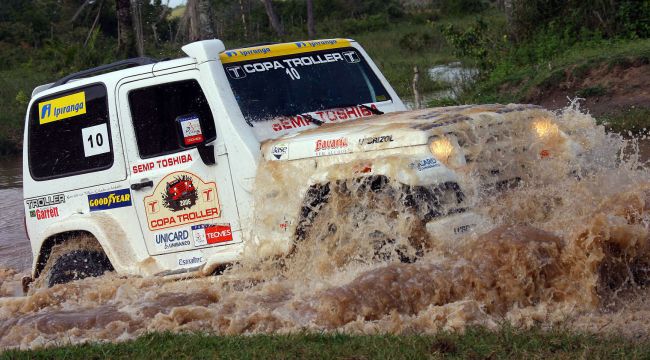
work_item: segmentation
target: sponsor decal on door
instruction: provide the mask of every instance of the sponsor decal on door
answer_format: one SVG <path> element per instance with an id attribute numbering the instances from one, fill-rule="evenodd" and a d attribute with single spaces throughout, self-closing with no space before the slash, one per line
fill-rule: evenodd
<path id="1" fill-rule="evenodd" d="M 188 146 L 203 142 L 204 140 L 200 123 L 198 116 L 189 116 L 181 118 L 178 120 L 182 129 L 183 137 L 185 146 Z"/>
<path id="2" fill-rule="evenodd" d="M 192 226 L 192 231 L 194 239 L 194 243 L 196 247 L 228 242 L 233 240 L 232 232 L 230 224 L 218 224 L 214 225 L 210 224 L 201 224 Z"/>
<path id="3" fill-rule="evenodd" d="M 206 182 L 194 174 L 184 171 L 172 173 L 164 177 L 156 186 L 152 194 L 143 198 L 148 226 L 151 231 L 175 227 L 187 224 L 202 222 L 220 217 L 221 213 L 216 185 L 214 182 Z"/>
<path id="4" fill-rule="evenodd" d="M 91 194 L 87 196 L 88 200 L 89 209 L 91 212 L 96 211 L 106 210 L 123 207 L 132 206 L 130 190 L 128 189 L 121 189 L 119 190 L 99 193 L 97 194 Z"/>

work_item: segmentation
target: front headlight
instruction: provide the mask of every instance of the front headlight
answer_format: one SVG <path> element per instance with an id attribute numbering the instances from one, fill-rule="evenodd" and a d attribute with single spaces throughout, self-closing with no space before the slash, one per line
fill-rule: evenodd
<path id="1" fill-rule="evenodd" d="M 444 136 L 435 136 L 429 140 L 429 148 L 433 156 L 439 161 L 448 166 L 453 168 L 463 166 L 466 164 L 464 154 L 458 143 L 458 142 L 455 136 L 451 134 L 448 134 Z"/>
<path id="2" fill-rule="evenodd" d="M 537 136 L 543 139 L 553 137 L 559 135 L 560 131 L 557 125 L 550 119 L 546 118 L 542 118 L 534 121 L 533 123 L 533 127 Z"/>
<path id="3" fill-rule="evenodd" d="M 454 150 L 454 147 L 450 139 L 446 137 L 441 137 L 443 138 L 438 138 L 433 140 L 430 144 L 430 149 L 433 155 L 439 160 L 446 163 L 448 161 Z"/>

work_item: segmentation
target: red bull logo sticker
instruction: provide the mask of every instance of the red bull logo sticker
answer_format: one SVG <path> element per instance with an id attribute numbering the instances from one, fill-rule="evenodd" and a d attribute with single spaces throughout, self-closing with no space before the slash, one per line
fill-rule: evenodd
<path id="1" fill-rule="evenodd" d="M 185 171 L 172 173 L 164 177 L 157 185 L 152 194 L 144 198 L 145 210 L 149 229 L 153 231 L 219 218 L 221 214 L 216 184 L 212 182 L 206 182 L 194 174 Z"/>

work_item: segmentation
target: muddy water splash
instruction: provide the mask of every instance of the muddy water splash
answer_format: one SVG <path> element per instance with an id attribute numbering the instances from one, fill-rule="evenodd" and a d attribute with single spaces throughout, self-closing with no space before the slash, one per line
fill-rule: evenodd
<path id="1" fill-rule="evenodd" d="M 485 234 L 470 234 L 456 242 L 425 238 L 418 212 L 377 211 L 398 208 L 399 189 L 390 184 L 382 184 L 391 196 L 351 195 L 365 184 L 350 184 L 332 191 L 327 206 L 318 209 L 327 215 L 315 219 L 296 252 L 286 259 L 259 260 L 251 250 L 248 258 L 221 276 L 175 281 L 156 278 L 125 278 L 114 274 L 33 291 L 27 297 L 13 297 L 12 284 L 18 284 L 20 275 L 8 268 L 0 271 L 0 346 L 25 348 L 91 341 L 123 341 L 151 331 L 202 331 L 219 334 L 232 334 L 310 330 L 361 333 L 433 333 L 442 329 L 457 330 L 476 324 L 494 327 L 506 320 L 517 326 L 548 326 L 561 325 L 591 331 L 614 331 L 632 336 L 650 337 L 646 283 L 650 280 L 650 183 L 645 164 L 640 160 L 636 141 L 609 135 L 588 116 L 571 107 L 556 116 L 560 126 L 586 149 L 586 154 L 569 164 L 563 159 L 553 159 L 538 166 L 531 166 L 525 181 L 515 189 L 498 195 L 488 191 L 476 193 L 476 207 L 486 219 Z M 414 255 L 422 255 L 415 263 L 400 262 Z M 261 176 L 273 177 L 273 172 L 261 169 Z"/>

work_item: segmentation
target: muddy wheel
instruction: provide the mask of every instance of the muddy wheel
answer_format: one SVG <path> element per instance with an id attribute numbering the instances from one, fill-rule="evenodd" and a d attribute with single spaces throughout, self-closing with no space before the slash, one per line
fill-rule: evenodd
<path id="1" fill-rule="evenodd" d="M 301 252 L 303 248 L 311 248 L 312 256 L 326 252 L 338 267 L 350 261 L 357 260 L 364 262 L 371 261 L 390 261 L 413 262 L 425 252 L 429 245 L 429 239 L 422 218 L 410 207 L 406 205 L 406 193 L 399 187 L 391 186 L 385 178 L 373 177 L 336 184 L 330 189 L 319 191 L 320 202 L 316 205 L 312 203 L 307 212 L 303 207 L 303 218 L 297 230 L 294 253 Z"/>
<path id="2" fill-rule="evenodd" d="M 102 252 L 82 250 L 76 250 L 59 257 L 53 265 L 48 278 L 48 287 L 88 277 L 95 277 L 103 275 L 107 271 L 112 271 L 113 269 L 106 255 Z"/>
<path id="3" fill-rule="evenodd" d="M 109 260 L 96 240 L 89 236 L 81 236 L 81 237 L 70 239 L 53 247 L 52 251 L 48 259 L 47 263 L 40 276 L 41 284 L 51 287 L 57 284 L 62 284 L 90 277 L 102 276 L 105 272 L 114 270 Z"/>

